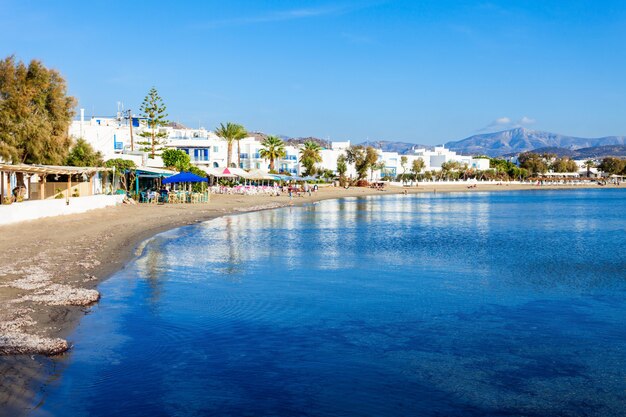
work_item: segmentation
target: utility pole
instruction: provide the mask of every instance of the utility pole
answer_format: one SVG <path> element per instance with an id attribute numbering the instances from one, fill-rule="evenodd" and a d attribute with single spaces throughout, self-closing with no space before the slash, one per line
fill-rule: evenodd
<path id="1" fill-rule="evenodd" d="M 135 151 L 134 150 L 133 131 L 132 124 L 133 122 L 132 117 L 132 113 L 130 108 L 128 111 L 127 109 L 129 122 L 130 134 L 131 148 L 131 152 Z"/>

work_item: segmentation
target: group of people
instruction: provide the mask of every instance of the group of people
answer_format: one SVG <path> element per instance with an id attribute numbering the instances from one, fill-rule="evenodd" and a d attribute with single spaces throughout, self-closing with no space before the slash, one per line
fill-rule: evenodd
<path id="1" fill-rule="evenodd" d="M 312 194 L 312 192 L 317 192 L 318 188 L 317 184 L 311 185 L 305 182 L 302 186 L 294 185 L 287 185 L 287 191 L 291 199 L 294 195 L 298 197 L 304 197 L 307 193 L 310 197 Z"/>

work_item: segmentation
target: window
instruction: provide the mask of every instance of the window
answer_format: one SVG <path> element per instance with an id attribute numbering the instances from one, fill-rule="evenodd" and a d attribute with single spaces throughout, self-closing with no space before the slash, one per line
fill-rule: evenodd
<path id="1" fill-rule="evenodd" d="M 194 149 L 194 160 L 197 161 L 207 161 L 209 158 L 209 149 L 204 148 L 200 148 L 198 149 Z"/>
<path id="2" fill-rule="evenodd" d="M 213 146 L 213 152 L 217 153 L 219 149 L 219 147 L 217 146 Z"/>

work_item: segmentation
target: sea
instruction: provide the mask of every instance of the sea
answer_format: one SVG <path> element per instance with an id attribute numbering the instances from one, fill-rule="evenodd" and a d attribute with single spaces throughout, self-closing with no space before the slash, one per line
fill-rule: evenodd
<path id="1" fill-rule="evenodd" d="M 554 190 L 388 195 L 330 200 L 312 204 L 226 216 L 162 233 L 145 242 L 138 257 L 99 287 L 102 297 L 71 336 L 72 351 L 56 360 L 55 372 L 36 400 L 31 416 L 377 416 L 560 416 L 626 417 L 626 189 Z"/>

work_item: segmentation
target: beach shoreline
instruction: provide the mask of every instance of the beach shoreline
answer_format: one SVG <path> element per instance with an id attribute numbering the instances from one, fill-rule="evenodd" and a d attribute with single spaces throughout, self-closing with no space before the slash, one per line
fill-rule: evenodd
<path id="1" fill-rule="evenodd" d="M 451 184 L 426 183 L 415 187 L 389 187 L 384 191 L 367 188 L 355 188 L 323 187 L 311 196 L 290 198 L 286 195 L 276 196 L 213 195 L 209 204 L 181 205 L 127 205 L 95 210 L 80 214 L 47 218 L 0 227 L 0 246 L 3 256 L 0 260 L 0 322 L 6 323 L 16 319 L 16 315 L 30 317 L 20 330 L 40 337 L 66 339 L 74 330 L 90 307 L 70 305 L 50 305 L 35 295 L 42 285 L 53 285 L 91 290 L 123 268 L 137 256 L 137 249 L 147 240 L 164 231 L 233 214 L 298 205 L 331 199 L 396 194 L 510 191 L 527 190 L 616 188 L 592 184 L 583 186 L 543 186 L 512 184 L 479 183 L 476 188 L 469 188 L 467 183 Z M 27 355 L 15 356 L 0 356 L 0 415 L 18 416 L 27 414 L 49 376 L 49 360 Z"/>

